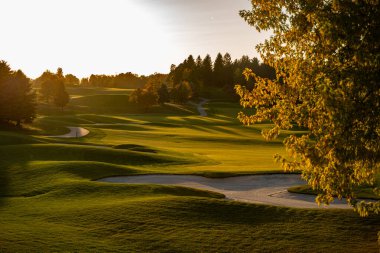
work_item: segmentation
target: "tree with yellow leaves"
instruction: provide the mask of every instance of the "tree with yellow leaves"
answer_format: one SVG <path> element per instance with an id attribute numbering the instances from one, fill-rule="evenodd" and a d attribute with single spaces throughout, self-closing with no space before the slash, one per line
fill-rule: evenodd
<path id="1" fill-rule="evenodd" d="M 335 196 L 339 198 L 346 197 L 349 203 L 363 216 L 380 212 L 380 202 L 360 202 L 356 200 L 353 188 L 364 185 L 376 186 L 376 177 L 379 173 L 380 163 L 380 50 L 379 41 L 380 35 L 379 0 L 280 0 L 276 1 L 252 0 L 252 10 L 245 10 L 240 12 L 241 17 L 258 30 L 272 30 L 273 36 L 257 47 L 262 59 L 276 69 L 276 80 L 270 80 L 258 77 L 250 70 L 245 71 L 246 77 L 257 80 L 254 87 L 251 91 L 237 84 L 236 89 L 241 98 L 242 107 L 255 109 L 255 113 L 251 115 L 240 113 L 238 117 L 246 125 L 270 119 L 274 124 L 274 128 L 263 132 L 264 137 L 268 139 L 276 138 L 282 129 L 290 129 L 295 126 L 308 128 L 307 134 L 287 137 L 284 142 L 291 158 L 275 155 L 276 160 L 281 163 L 286 170 L 302 170 L 302 177 L 319 193 L 316 202 L 329 204 Z M 375 193 L 380 194 L 377 188 Z"/>

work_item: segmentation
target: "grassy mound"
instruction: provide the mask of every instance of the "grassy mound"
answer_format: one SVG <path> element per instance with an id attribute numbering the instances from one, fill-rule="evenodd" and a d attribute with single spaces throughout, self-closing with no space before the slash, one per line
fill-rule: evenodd
<path id="1" fill-rule="evenodd" d="M 153 153 L 157 153 L 157 151 L 153 149 L 140 145 L 134 144 L 124 144 L 120 145 L 114 146 L 115 149 L 126 149 L 134 151 L 142 152 Z"/>
<path id="2" fill-rule="evenodd" d="M 3 145 L 25 144 L 32 144 L 43 143 L 43 141 L 32 136 L 26 135 L 21 133 L 17 133 L 8 131 L 0 131 L 0 146 Z"/>

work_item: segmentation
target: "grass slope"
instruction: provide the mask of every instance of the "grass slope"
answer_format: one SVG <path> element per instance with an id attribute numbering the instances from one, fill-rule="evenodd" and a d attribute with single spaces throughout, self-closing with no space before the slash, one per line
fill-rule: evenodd
<path id="1" fill-rule="evenodd" d="M 280 140 L 273 142 L 264 142 L 259 132 L 270 125 L 264 124 L 248 127 L 241 126 L 235 118 L 238 107 L 230 103 L 218 102 L 208 104 L 209 117 L 205 118 L 194 115 L 195 109 L 189 106 L 168 105 L 154 109 L 154 114 L 125 114 L 134 110 L 127 107 L 117 113 L 111 109 L 125 102 L 126 90 L 110 89 L 81 89 L 72 88 L 68 91 L 75 97 L 67 111 L 60 112 L 53 108 L 42 108 L 41 115 L 28 131 L 0 131 L 0 252 L 378 252 L 377 233 L 380 229 L 380 220 L 377 216 L 361 218 L 351 211 L 331 210 L 308 210 L 274 207 L 241 203 L 224 200 L 221 194 L 176 186 L 132 185 L 101 183 L 93 180 L 110 176 L 158 173 L 197 174 L 216 177 L 243 174 L 281 172 L 280 168 L 273 163 L 273 153 L 284 153 Z M 67 126 L 83 126 L 91 131 L 88 136 L 78 139 L 67 139 L 51 138 L 45 136 L 65 133 Z"/>

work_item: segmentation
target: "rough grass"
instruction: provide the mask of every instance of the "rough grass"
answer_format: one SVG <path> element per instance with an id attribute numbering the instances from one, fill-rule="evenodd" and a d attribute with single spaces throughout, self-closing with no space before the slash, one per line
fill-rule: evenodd
<path id="1" fill-rule="evenodd" d="M 209 104 L 210 117 L 204 118 L 195 115 L 191 107 L 169 105 L 159 108 L 152 114 L 135 114 L 117 113 L 111 110 L 98 113 L 106 101 L 115 108 L 125 101 L 98 100 L 93 97 L 116 96 L 127 96 L 124 90 L 92 90 L 71 88 L 69 92 L 77 97 L 69 110 L 62 112 L 51 110 L 33 124 L 29 132 L 0 131 L 0 252 L 378 252 L 377 233 L 380 229 L 380 220 L 377 216 L 362 218 L 351 211 L 329 210 L 306 210 L 255 205 L 225 200 L 221 194 L 182 187 L 151 185 L 130 185 L 103 183 L 94 180 L 110 176 L 160 173 L 191 174 L 220 177 L 242 174 L 281 172 L 280 168 L 273 162 L 273 153 L 285 153 L 280 141 L 264 142 L 260 134 L 261 130 L 271 125 L 263 124 L 247 128 L 240 125 L 234 118 L 239 108 L 235 105 L 223 102 Z M 88 136 L 78 139 L 62 139 L 45 137 L 66 132 L 65 126 L 83 126 L 91 131 Z"/>

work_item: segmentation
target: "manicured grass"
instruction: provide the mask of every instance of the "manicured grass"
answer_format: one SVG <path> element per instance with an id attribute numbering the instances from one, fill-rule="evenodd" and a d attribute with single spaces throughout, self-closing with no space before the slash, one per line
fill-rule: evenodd
<path id="1" fill-rule="evenodd" d="M 355 193 L 357 198 L 365 199 L 369 199 L 380 200 L 380 197 L 373 192 L 373 188 L 369 187 L 361 187 L 357 189 L 356 188 Z M 319 193 L 318 192 L 312 189 L 311 186 L 307 185 L 300 185 L 302 186 L 297 186 L 289 188 L 288 189 L 289 192 L 294 193 L 307 194 L 312 195 L 316 195 Z"/>
<path id="2" fill-rule="evenodd" d="M 194 108 L 189 105 L 167 105 L 155 108 L 149 114 L 133 111 L 126 102 L 127 90 L 70 88 L 69 92 L 74 96 L 72 103 L 63 113 L 54 108 L 43 107 L 42 113 L 28 131 L 0 131 L 0 252 L 378 252 L 377 233 L 380 229 L 380 219 L 376 216 L 361 218 L 351 211 L 335 210 L 309 210 L 285 208 L 248 204 L 224 200 L 222 194 L 174 186 L 142 185 L 127 185 L 96 182 L 99 178 L 121 175 L 156 174 L 194 174 L 212 177 L 221 177 L 255 173 L 282 172 L 278 165 L 274 164 L 273 159 L 275 153 L 285 154 L 281 141 L 288 134 L 296 134 L 300 132 L 285 132 L 278 141 L 267 142 L 262 139 L 260 131 L 271 126 L 267 123 L 244 128 L 235 118 L 240 106 L 222 101 L 208 103 L 209 118 L 197 116 Z M 46 137 L 67 132 L 66 126 L 81 126 L 90 130 L 90 134 L 83 138 L 65 139 Z M 126 107 L 119 111 L 111 109 L 120 107 L 124 102 Z"/>

